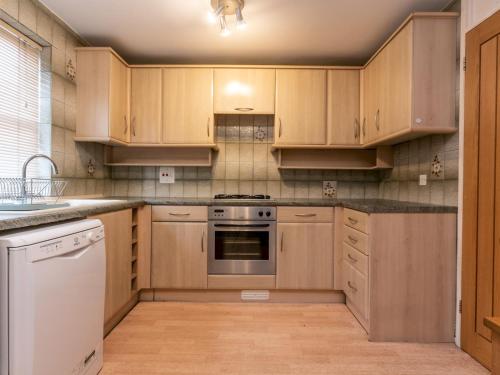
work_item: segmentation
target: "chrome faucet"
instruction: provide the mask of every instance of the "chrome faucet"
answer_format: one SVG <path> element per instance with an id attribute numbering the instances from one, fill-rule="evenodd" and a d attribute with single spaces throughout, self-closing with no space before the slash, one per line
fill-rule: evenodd
<path id="1" fill-rule="evenodd" d="M 23 200 L 26 199 L 27 194 L 26 193 L 26 182 L 27 168 L 30 162 L 35 159 L 38 158 L 42 158 L 47 159 L 51 163 L 54 174 L 58 174 L 58 168 L 55 162 L 49 157 L 43 154 L 35 154 L 27 159 L 24 163 L 22 167 L 22 177 L 23 181 L 22 188 L 22 196 Z"/>

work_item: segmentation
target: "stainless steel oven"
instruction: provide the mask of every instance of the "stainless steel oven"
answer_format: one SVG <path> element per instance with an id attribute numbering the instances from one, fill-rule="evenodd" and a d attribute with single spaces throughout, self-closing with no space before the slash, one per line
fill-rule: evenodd
<path id="1" fill-rule="evenodd" d="M 276 207 L 218 206 L 209 207 L 208 258 L 208 274 L 265 275 L 274 275 L 276 271 Z"/>

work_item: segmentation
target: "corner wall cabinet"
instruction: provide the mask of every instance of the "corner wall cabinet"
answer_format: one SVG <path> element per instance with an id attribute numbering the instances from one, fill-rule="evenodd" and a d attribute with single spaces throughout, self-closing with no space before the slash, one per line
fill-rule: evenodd
<path id="1" fill-rule="evenodd" d="M 115 53 L 110 48 L 77 48 L 77 57 L 78 70 L 77 81 L 77 106 L 76 141 L 88 141 L 112 144 L 126 144 L 130 138 L 129 95 L 129 69 L 125 62 Z"/>

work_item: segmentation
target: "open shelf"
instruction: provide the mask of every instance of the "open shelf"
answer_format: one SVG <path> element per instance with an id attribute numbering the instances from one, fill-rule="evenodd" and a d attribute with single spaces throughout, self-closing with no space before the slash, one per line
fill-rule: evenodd
<path id="1" fill-rule="evenodd" d="M 278 168 L 283 169 L 332 169 L 339 170 L 343 169 L 360 170 L 389 169 L 394 167 L 392 146 L 381 146 L 374 149 L 279 149 L 279 161 Z"/>

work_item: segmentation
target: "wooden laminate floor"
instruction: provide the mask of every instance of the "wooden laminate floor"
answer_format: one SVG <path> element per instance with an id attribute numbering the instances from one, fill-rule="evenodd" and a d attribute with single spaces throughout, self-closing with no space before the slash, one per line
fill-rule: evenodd
<path id="1" fill-rule="evenodd" d="M 236 375 L 287 374 L 337 374 L 341 375 L 360 374 L 407 375 L 440 374 L 452 375 L 473 374 L 489 374 L 484 368 L 452 344 L 368 343 L 366 334 L 345 306 L 341 304 L 267 304 L 144 302 L 137 305 L 106 339 L 104 346 L 104 368 L 100 375 L 131 374 L 232 374 Z"/>

